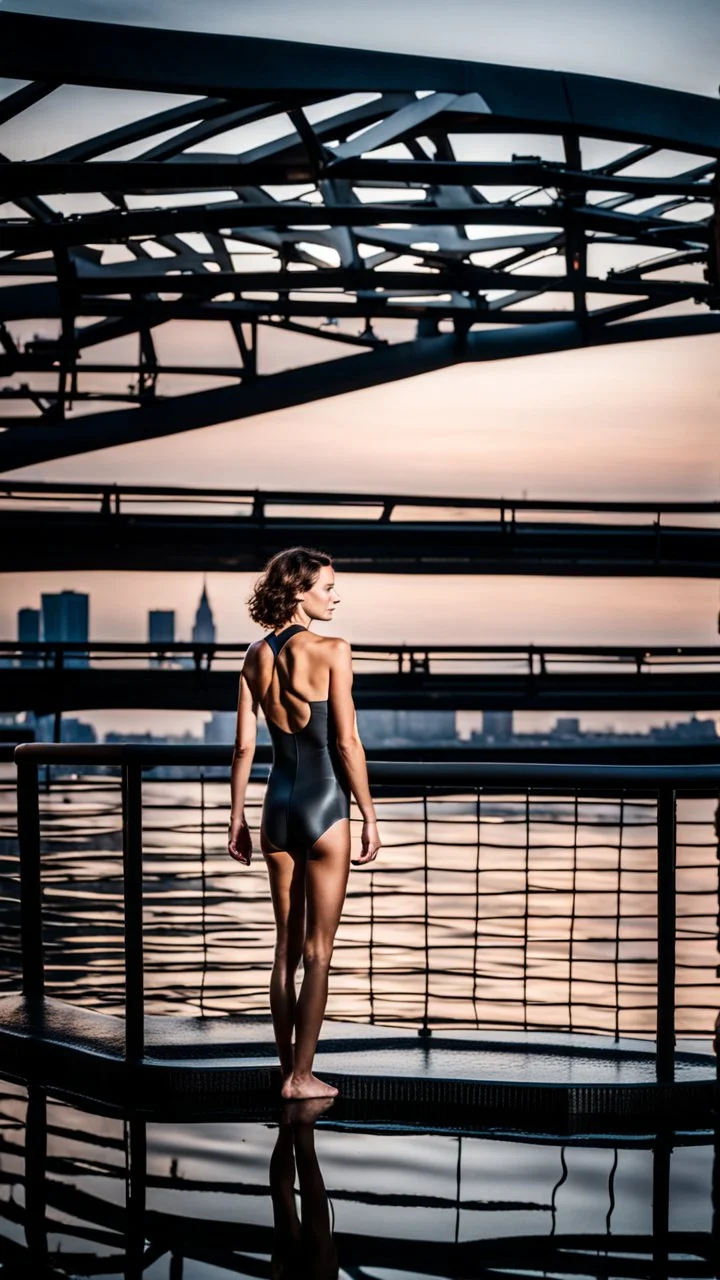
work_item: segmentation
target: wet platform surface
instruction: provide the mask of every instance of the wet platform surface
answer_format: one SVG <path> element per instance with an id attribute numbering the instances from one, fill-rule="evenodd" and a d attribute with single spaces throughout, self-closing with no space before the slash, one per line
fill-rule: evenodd
<path id="1" fill-rule="evenodd" d="M 415 1030 L 326 1021 L 316 1061 L 316 1072 L 339 1087 L 343 1097 L 357 1104 L 370 1103 L 396 1109 L 442 1107 L 455 1114 L 479 1111 L 516 1114 L 523 1123 L 637 1123 L 672 1114 L 677 1123 L 708 1124 L 716 1097 L 716 1058 L 698 1042 L 678 1046 L 673 1084 L 657 1082 L 654 1045 L 647 1041 L 592 1036 L 486 1031 L 437 1031 L 423 1038 Z M 149 1111 L 173 1104 L 211 1109 L 254 1100 L 265 1103 L 277 1094 L 279 1076 L 271 1023 L 267 1017 L 194 1018 L 170 1016 L 145 1018 L 145 1052 L 141 1061 L 125 1062 L 124 1019 L 47 998 L 35 1006 L 18 996 L 0 997 L 0 1070 L 100 1100 L 113 1095 Z"/>

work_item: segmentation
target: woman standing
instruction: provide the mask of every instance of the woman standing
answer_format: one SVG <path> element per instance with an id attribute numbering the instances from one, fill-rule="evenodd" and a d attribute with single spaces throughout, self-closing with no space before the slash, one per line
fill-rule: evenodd
<path id="1" fill-rule="evenodd" d="M 339 600 L 331 558 L 325 553 L 297 545 L 271 557 L 247 602 L 250 617 L 271 632 L 248 647 L 241 672 L 236 740 L 233 754 L 228 852 L 241 863 L 250 865 L 253 844 L 243 810 L 256 741 L 258 706 L 263 710 L 272 740 L 273 762 L 262 809 L 260 845 L 268 870 L 276 927 L 276 948 L 270 987 L 270 1003 L 283 1080 L 283 1098 L 333 1097 L 338 1090 L 313 1076 L 312 1065 L 327 1000 L 329 965 L 346 890 L 350 864 L 350 795 L 352 791 L 363 817 L 361 852 L 354 865 L 372 862 L 381 846 L 352 695 L 351 645 L 339 637 L 320 637 L 309 631 L 312 621 L 330 621 Z M 295 976 L 301 957 L 304 971 L 300 992 L 296 998 Z"/>

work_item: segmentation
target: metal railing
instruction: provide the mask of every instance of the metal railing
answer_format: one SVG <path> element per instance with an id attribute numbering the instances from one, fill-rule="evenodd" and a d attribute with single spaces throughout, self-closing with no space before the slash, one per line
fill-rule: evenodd
<path id="1" fill-rule="evenodd" d="M 720 645 L 681 646 L 641 645 L 517 645 L 443 644 L 419 643 L 353 643 L 353 661 L 357 671 L 367 670 L 398 677 L 463 672 L 470 674 L 507 673 L 535 677 L 567 673 L 623 673 L 639 675 L 718 672 L 720 668 Z M 82 659 L 85 665 L 113 667 L 144 665 L 148 662 L 189 663 L 197 671 L 209 671 L 228 664 L 236 671 L 250 643 L 251 639 L 237 642 L 20 641 L 0 639 L 0 663 L 35 664 L 40 668 L 60 671 Z"/>
<path id="2" fill-rule="evenodd" d="M 707 830 L 711 815 L 686 819 L 687 833 L 678 843 L 678 800 L 711 800 L 713 813 L 720 789 L 720 766 L 647 766 L 369 761 L 385 846 L 383 860 L 351 882 L 345 929 L 336 949 L 339 975 L 347 981 L 343 996 L 356 1020 L 415 1023 L 425 1034 L 438 1025 L 504 1026 L 532 1030 L 604 1031 L 655 1036 L 658 1079 L 673 1080 L 677 1009 L 701 1011 L 705 1025 L 682 1029 L 709 1032 L 715 1009 L 715 916 L 717 909 L 717 838 Z M 38 1000 L 46 990 L 41 843 L 40 769 L 48 765 L 98 766 L 121 772 L 122 958 L 127 1058 L 143 1055 L 147 974 L 171 982 L 178 924 L 172 920 L 173 875 L 180 877 L 186 911 L 194 905 L 193 884 L 197 870 L 167 868 L 166 803 L 152 804 L 143 823 L 143 795 L 154 783 L 144 775 L 168 763 L 202 769 L 230 763 L 228 748 L 23 744 L 16 749 L 23 993 Z M 227 815 L 224 783 L 216 801 L 225 821 L 214 822 L 201 777 L 200 850 L 202 889 L 199 951 L 187 942 L 188 924 L 180 924 L 182 943 L 204 986 L 207 977 L 266 971 L 273 929 L 264 886 L 251 892 L 243 881 L 243 926 L 218 918 L 217 902 L 237 897 L 222 878 L 241 874 L 224 854 L 222 834 Z M 68 877 L 48 887 L 56 950 L 71 945 L 58 926 Z M 250 988 L 256 1004 L 238 992 L 231 1004 L 255 1013 L 267 1003 L 263 988 Z M 76 819 L 55 815 L 54 838 L 72 842 Z M 150 836 L 153 885 L 149 905 L 144 877 L 143 836 Z M 434 837 L 436 823 L 455 828 L 449 841 Z M 85 954 L 70 954 L 73 987 Z M 218 840 L 218 861 L 211 866 L 208 845 Z M 707 829 L 705 842 L 694 839 L 698 825 Z M 51 989 L 58 988 L 54 952 Z M 259 794 L 250 804 L 254 827 Z M 75 877 L 72 895 L 82 895 Z"/>
<path id="3" fill-rule="evenodd" d="M 121 484 L 51 482 L 6 479 L 0 480 L 0 504 L 5 508 L 32 504 L 34 509 L 57 510 L 88 507 L 109 518 L 141 511 L 173 509 L 177 513 L 217 513 L 237 519 L 272 520 L 274 507 L 350 508 L 357 520 L 357 509 L 365 509 L 367 522 L 403 521 L 402 510 L 423 513 L 419 518 L 432 518 L 433 511 L 452 513 L 450 517 L 466 519 L 471 512 L 512 529 L 519 513 L 552 516 L 583 515 L 648 516 L 657 527 L 665 515 L 720 518 L 720 503 L 716 500 L 697 501 L 677 500 L 660 501 L 575 499 L 570 500 L 382 493 L 373 492 L 245 489 Z"/>
<path id="4" fill-rule="evenodd" d="M 714 711 L 720 703 L 720 646 L 605 646 L 422 644 L 353 644 L 357 705 L 360 710 L 470 710 L 513 709 L 581 711 L 598 710 L 657 710 Z M 235 707 L 238 675 L 249 641 L 220 643 L 76 641 L 21 642 L 0 640 L 0 700 L 6 711 L 34 710 L 59 715 L 68 710 L 107 707 L 215 709 Z"/>
<path id="5" fill-rule="evenodd" d="M 720 502 L 567 500 L 333 491 L 183 488 L 178 486 L 65 484 L 4 480 L 0 482 L 0 562 L 6 570 L 25 571 L 41 568 L 109 568 L 203 571 L 212 565 L 223 571 L 258 572 L 269 555 L 290 539 L 328 548 L 339 571 L 421 573 L 539 573 L 622 575 L 718 576 Z"/>

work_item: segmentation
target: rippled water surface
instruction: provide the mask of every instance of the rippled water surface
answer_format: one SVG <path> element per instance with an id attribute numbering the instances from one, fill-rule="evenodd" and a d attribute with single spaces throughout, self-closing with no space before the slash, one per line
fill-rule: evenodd
<path id="1" fill-rule="evenodd" d="M 10 1274 L 44 1275 L 98 1275 L 173 1280 L 212 1280 L 233 1276 L 472 1277 L 487 1273 L 545 1275 L 708 1277 L 717 1274 L 712 1202 L 713 1146 L 709 1134 L 688 1143 L 682 1136 L 622 1146 L 610 1138 L 601 1147 L 483 1135 L 364 1130 L 343 1125 L 340 1105 L 259 1123 L 225 1118 L 194 1123 L 149 1121 L 96 1114 L 0 1080 L 0 1258 Z"/>

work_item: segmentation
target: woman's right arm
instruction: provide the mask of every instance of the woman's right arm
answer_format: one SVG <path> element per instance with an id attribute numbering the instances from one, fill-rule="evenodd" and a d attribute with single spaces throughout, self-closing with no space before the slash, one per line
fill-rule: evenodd
<path id="1" fill-rule="evenodd" d="M 375 810 L 370 792 L 365 753 L 358 731 L 356 712 L 352 695 L 353 672 L 351 647 L 347 641 L 339 637 L 332 640 L 330 648 L 330 668 L 329 701 L 336 727 L 337 750 L 343 762 L 352 792 L 363 816 L 362 851 L 360 858 L 354 861 L 362 863 L 374 860 L 381 845 L 378 834 Z"/>

